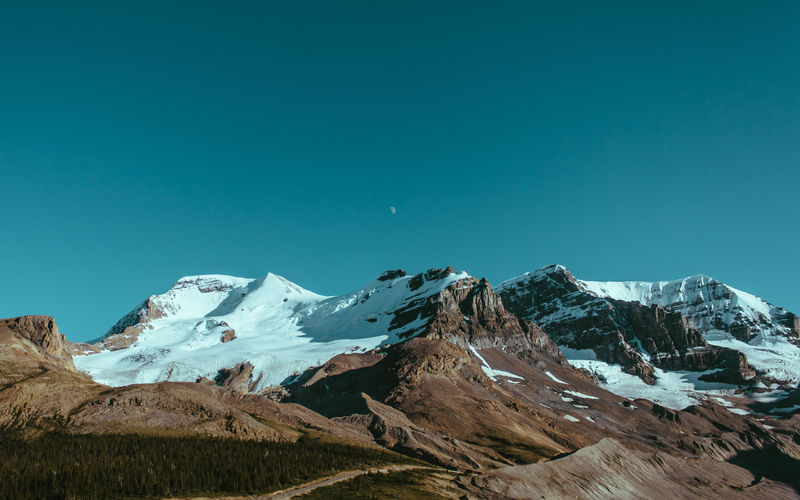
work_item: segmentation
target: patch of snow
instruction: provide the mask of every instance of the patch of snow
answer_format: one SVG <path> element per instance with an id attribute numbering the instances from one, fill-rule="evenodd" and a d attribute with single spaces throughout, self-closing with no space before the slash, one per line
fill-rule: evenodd
<path id="1" fill-rule="evenodd" d="M 800 349 L 783 336 L 761 333 L 746 343 L 734 338 L 730 333 L 713 329 L 705 337 L 709 344 L 720 347 L 725 347 L 737 350 L 745 354 L 750 364 L 758 370 L 763 371 L 769 376 L 776 379 L 788 381 L 794 384 L 800 383 Z"/>
<path id="2" fill-rule="evenodd" d="M 712 399 L 716 401 L 721 405 L 727 408 L 733 407 L 733 405 L 731 402 L 719 397 L 712 397 L 709 399 Z"/>
<path id="3" fill-rule="evenodd" d="M 582 393 L 577 391 L 571 390 L 564 390 L 564 392 L 580 398 L 587 399 L 591 399 L 595 400 L 598 399 L 597 397 L 585 394 Z"/>
<path id="4" fill-rule="evenodd" d="M 567 383 L 559 379 L 549 371 L 545 371 L 545 374 L 555 382 L 558 383 L 562 384 L 567 385 Z"/>
<path id="5" fill-rule="evenodd" d="M 639 377 L 623 372 L 621 366 L 597 360 L 574 359 L 567 359 L 574 367 L 584 368 L 598 376 L 601 387 L 620 396 L 632 399 L 643 398 L 673 409 L 682 409 L 695 404 L 704 399 L 710 394 L 723 395 L 732 394 L 736 387 L 728 384 L 702 382 L 698 378 L 708 372 L 673 371 L 669 372 L 655 368 L 656 381 L 655 385 L 651 386 L 642 381 Z"/>
<path id="6" fill-rule="evenodd" d="M 512 379 L 518 379 L 522 380 L 524 378 L 515 374 L 508 372 L 491 368 L 484 358 L 479 354 L 476 348 L 471 345 L 469 347 L 473 353 L 481 362 L 481 367 L 486 375 L 490 377 L 492 380 L 497 381 L 497 377 L 500 376 L 506 377 Z"/>
<path id="7" fill-rule="evenodd" d="M 572 416 L 568 414 L 566 414 L 562 417 L 565 419 L 571 422 L 579 422 L 579 419 Z"/>

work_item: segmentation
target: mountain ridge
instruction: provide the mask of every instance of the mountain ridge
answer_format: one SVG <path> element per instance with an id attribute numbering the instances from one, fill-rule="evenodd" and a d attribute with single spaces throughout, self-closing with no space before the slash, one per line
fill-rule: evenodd
<path id="1" fill-rule="evenodd" d="M 610 390 L 633 397 L 648 393 L 646 387 L 628 391 L 629 379 L 620 380 L 616 366 L 659 391 L 669 391 L 670 373 L 695 373 L 680 385 L 687 396 L 672 403 L 654 396 L 656 401 L 677 407 L 691 404 L 709 395 L 729 395 L 723 388 L 741 386 L 772 394 L 781 389 L 787 395 L 795 375 L 800 381 L 800 372 L 788 364 L 778 365 L 768 349 L 757 342 L 769 336 L 800 360 L 800 351 L 792 345 L 796 315 L 703 275 L 665 282 L 595 282 L 578 280 L 563 265 L 550 265 L 505 281 L 494 290 L 488 281 L 446 267 L 410 275 L 401 269 L 386 271 L 355 292 L 337 296 L 318 295 L 274 273 L 255 279 L 218 275 L 182 276 L 166 293 L 151 296 L 120 320 L 97 344 L 75 346 L 73 354 L 96 353 L 75 358 L 80 368 L 111 385 L 172 380 L 218 379 L 218 373 L 247 375 L 235 384 L 257 392 L 281 384 L 343 352 L 365 352 L 421 335 L 449 340 L 466 348 L 500 347 L 533 352 L 542 349 L 604 382 Z M 691 297 L 712 297 L 707 305 L 703 300 L 679 301 L 687 289 Z M 735 301 L 740 295 L 745 297 L 744 306 Z M 747 327 L 747 343 L 740 338 Z M 708 324 L 732 330 L 711 329 Z M 751 314 L 760 307 L 761 316 Z"/>

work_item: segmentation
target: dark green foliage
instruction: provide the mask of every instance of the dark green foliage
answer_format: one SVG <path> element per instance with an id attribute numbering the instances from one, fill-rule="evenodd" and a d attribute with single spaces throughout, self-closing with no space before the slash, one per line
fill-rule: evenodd
<path id="1" fill-rule="evenodd" d="M 129 435 L 74 435 L 54 433 L 27 440 L 6 434 L 0 436 L 0 494 L 4 499 L 28 498 L 55 499 L 87 498 L 94 499 L 163 496 L 265 493 L 333 474 L 339 471 L 406 461 L 402 458 L 376 449 L 338 444 L 316 439 L 303 439 L 294 443 L 277 443 L 201 437 L 160 437 Z"/>

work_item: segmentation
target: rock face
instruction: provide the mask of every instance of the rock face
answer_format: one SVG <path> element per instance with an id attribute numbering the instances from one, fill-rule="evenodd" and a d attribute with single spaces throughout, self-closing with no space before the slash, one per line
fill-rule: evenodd
<path id="1" fill-rule="evenodd" d="M 0 348 L 8 350 L 10 361 L 14 357 L 10 349 L 15 348 L 23 352 L 27 351 L 40 356 L 59 367 L 71 371 L 76 372 L 68 344 L 63 334 L 59 333 L 55 320 L 49 316 L 24 316 L 10 319 L 0 320 Z"/>
<path id="2" fill-rule="evenodd" d="M 734 383 L 743 383 L 755 375 L 744 354 L 708 344 L 702 335 L 681 312 L 651 305 L 599 296 L 590 291 L 563 266 L 551 266 L 506 282 L 500 286 L 500 295 L 514 313 L 538 323 L 557 344 L 577 350 L 592 350 L 599 360 L 621 365 L 626 372 L 633 374 L 650 384 L 655 383 L 654 367 L 676 370 L 705 371 L 712 369 L 725 370 L 718 377 Z"/>
<path id="3" fill-rule="evenodd" d="M 218 374 L 215 381 L 218 386 L 224 387 L 236 392 L 248 392 L 254 385 L 256 381 L 251 381 L 254 366 L 248 362 L 238 364 L 232 368 L 227 368 L 219 370 Z"/>
<path id="4" fill-rule="evenodd" d="M 223 343 L 229 342 L 236 338 L 236 334 L 235 330 L 229 328 L 223 331 L 221 336 L 220 338 L 220 342 Z"/>
<path id="5" fill-rule="evenodd" d="M 95 344 L 98 350 L 106 349 L 111 351 L 123 349 L 133 345 L 138 339 L 139 335 L 147 329 L 149 324 L 152 320 L 160 318 L 164 316 L 165 312 L 154 299 L 154 296 L 146 300 L 139 306 L 119 320 L 102 338 L 89 342 L 90 345 Z"/>
<path id="6" fill-rule="evenodd" d="M 369 395 L 362 393 L 360 397 L 364 406 L 351 415 L 334 420 L 366 429 L 372 436 L 376 443 L 389 449 L 433 463 L 443 467 L 454 468 L 468 467 L 473 468 L 480 468 L 484 466 L 498 466 L 503 463 L 485 456 L 485 451 L 442 433 L 433 432 L 411 422 L 405 414 L 398 410 L 374 400 Z"/>
<path id="7" fill-rule="evenodd" d="M 48 429 L 58 426 L 67 418 L 72 407 L 102 389 L 100 385 L 77 372 L 72 361 L 67 344 L 51 316 L 25 316 L 0 321 L 0 429 L 24 430 L 29 428 Z"/>
<path id="8" fill-rule="evenodd" d="M 451 284 L 439 292 L 410 301 L 400 310 L 395 311 L 391 328 L 403 329 L 406 324 L 419 319 L 425 320 L 425 325 L 416 336 L 447 340 L 464 348 L 471 346 L 480 349 L 488 347 L 501 347 L 518 356 L 529 359 L 544 355 L 563 361 L 563 357 L 559 349 L 545 333 L 530 320 L 521 320 L 506 310 L 500 297 L 485 278 L 479 279 L 469 276 Z M 433 269 L 414 277 L 411 282 L 421 283 L 430 279 L 437 279 L 454 273 L 451 267 L 444 270 Z"/>

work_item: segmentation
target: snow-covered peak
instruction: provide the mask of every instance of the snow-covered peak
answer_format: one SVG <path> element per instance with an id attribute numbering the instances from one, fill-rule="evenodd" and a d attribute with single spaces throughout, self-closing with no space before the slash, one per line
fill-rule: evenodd
<path id="1" fill-rule="evenodd" d="M 237 307 L 251 309 L 262 307 L 271 307 L 282 306 L 284 302 L 314 302 L 326 298 L 306 290 L 277 274 L 269 273 L 261 278 L 251 279 L 222 275 L 207 275 L 187 276 L 180 279 L 168 290 L 162 294 L 151 296 L 148 302 L 151 319 L 170 318 L 177 319 L 224 315 L 230 313 Z"/>
<path id="2" fill-rule="evenodd" d="M 431 270 L 410 277 L 403 271 L 388 271 L 357 291 L 346 295 L 329 297 L 310 292 L 280 276 L 271 273 L 261 278 L 250 279 L 219 275 L 188 276 L 180 279 L 166 292 L 151 297 L 112 328 L 102 346 L 105 350 L 101 353 L 77 358 L 76 363 L 98 381 L 112 385 L 165 380 L 194 381 L 198 376 L 213 378 L 219 370 L 245 361 L 253 365 L 254 390 L 278 383 L 287 377 L 344 352 L 370 349 L 421 333 L 430 319 L 423 312 L 423 306 L 429 297 L 462 280 L 468 280 L 467 287 L 479 282 L 464 272 L 458 273 L 448 268 Z"/>
<path id="3" fill-rule="evenodd" d="M 618 300 L 658 306 L 666 309 L 683 313 L 695 327 L 705 332 L 720 330 L 731 333 L 745 342 L 759 335 L 796 337 L 796 317 L 782 308 L 777 307 L 754 295 L 737 289 L 704 274 L 700 274 L 672 281 L 645 282 L 641 281 L 608 282 L 581 280 L 576 278 L 562 265 L 550 265 L 505 281 L 497 287 L 506 300 L 520 300 L 529 306 L 518 310 L 530 309 L 531 304 L 545 300 L 553 303 L 544 316 L 541 310 L 539 316 L 531 318 L 539 322 L 587 313 L 585 306 L 572 311 L 558 305 L 572 294 L 588 293 L 598 298 Z"/>
<path id="4" fill-rule="evenodd" d="M 677 280 L 653 282 L 617 282 L 577 281 L 579 285 L 599 297 L 638 302 L 647 305 L 657 305 L 664 308 L 681 312 L 689 318 L 697 328 L 705 331 L 716 330 L 730 330 L 745 341 L 759 334 L 792 336 L 790 324 L 784 324 L 787 310 L 775 306 L 752 294 L 739 290 L 711 277 L 701 274 Z"/>
<path id="5" fill-rule="evenodd" d="M 671 281 L 646 282 L 638 281 L 614 282 L 583 281 L 576 278 L 563 266 L 548 266 L 504 282 L 497 288 L 507 308 L 518 315 L 533 320 L 559 345 L 570 362 L 604 376 L 607 389 L 628 396 L 635 395 L 619 377 L 609 377 L 610 370 L 626 370 L 626 374 L 644 384 L 644 380 L 656 378 L 656 386 L 668 379 L 670 370 L 679 370 L 673 373 L 693 373 L 685 370 L 709 370 L 693 376 L 715 373 L 719 375 L 730 364 L 713 361 L 713 356 L 729 356 L 718 348 L 724 348 L 746 354 L 746 360 L 740 359 L 735 376 L 727 380 L 747 380 L 750 365 L 758 375 L 790 386 L 800 381 L 800 320 L 795 315 L 760 298 L 702 274 Z M 666 311 L 649 316 L 647 311 L 630 306 L 637 304 L 657 306 Z M 695 388 L 708 387 L 706 382 L 694 382 Z M 676 342 L 670 335 L 671 331 L 679 332 Z M 681 313 L 689 322 L 684 323 L 675 313 Z M 699 332 L 703 338 L 692 337 L 691 331 Z M 668 384 L 666 389 L 685 390 Z"/>
<path id="6" fill-rule="evenodd" d="M 393 343 L 422 329 L 426 323 L 425 318 L 420 318 L 400 328 L 395 328 L 393 322 L 396 312 L 408 306 L 410 302 L 422 297 L 428 297 L 442 291 L 454 283 L 472 277 L 466 272 L 456 272 L 448 270 L 433 270 L 413 276 L 405 275 L 384 279 L 382 275 L 354 293 L 328 298 L 305 309 L 299 323 L 304 333 L 322 341 L 346 337 L 357 338 L 387 335 L 386 342 Z"/>
<path id="7" fill-rule="evenodd" d="M 570 273 L 565 266 L 558 264 L 553 264 L 551 265 L 545 266 L 530 272 L 526 272 L 522 274 L 506 280 L 500 283 L 496 288 L 498 290 L 510 287 L 510 286 L 519 285 L 529 281 L 536 281 L 550 277 L 553 275 L 565 275 Z"/>

